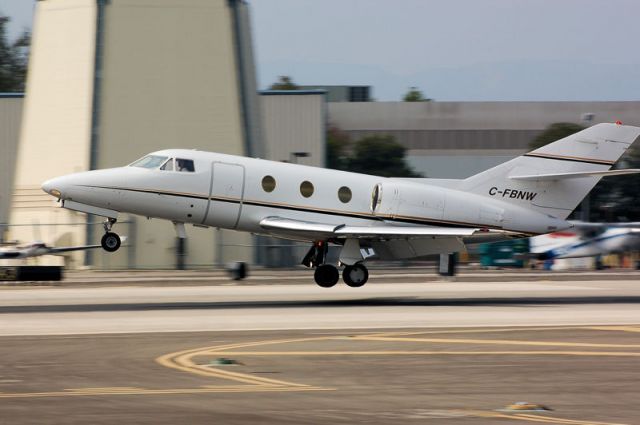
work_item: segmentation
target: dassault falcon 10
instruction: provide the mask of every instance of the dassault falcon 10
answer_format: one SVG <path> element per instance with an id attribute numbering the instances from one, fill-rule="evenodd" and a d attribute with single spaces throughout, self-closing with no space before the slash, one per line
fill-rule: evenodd
<path id="1" fill-rule="evenodd" d="M 59 199 L 64 208 L 105 217 L 105 234 L 100 242 L 106 251 L 116 251 L 121 239 L 111 230 L 121 212 L 173 221 L 179 237 L 186 237 L 185 223 L 242 231 L 307 242 L 312 246 L 301 263 L 315 269 L 314 279 L 321 287 L 332 287 L 339 279 L 339 268 L 326 262 L 327 244 L 340 245 L 339 265 L 345 283 L 354 287 L 362 286 L 369 277 L 363 261 L 373 258 L 386 260 L 416 258 L 434 254 L 459 252 L 469 244 L 549 233 L 572 227 L 566 218 L 602 177 L 640 172 L 636 170 L 609 170 L 640 134 L 640 128 L 617 123 L 596 125 L 465 179 L 414 179 L 388 178 L 194 150 L 168 149 L 152 153 L 124 167 L 82 172 L 47 180 L 42 186 L 44 191 Z"/>

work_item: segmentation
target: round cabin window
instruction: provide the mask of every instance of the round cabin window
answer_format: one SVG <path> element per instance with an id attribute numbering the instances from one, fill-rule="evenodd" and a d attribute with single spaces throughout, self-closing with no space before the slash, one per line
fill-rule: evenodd
<path id="1" fill-rule="evenodd" d="M 275 180 L 272 176 L 268 175 L 262 178 L 262 187 L 265 192 L 271 192 L 275 189 L 276 185 L 276 181 Z"/>
<path id="2" fill-rule="evenodd" d="M 303 181 L 300 185 L 300 194 L 306 198 L 311 197 L 314 191 L 314 187 L 312 183 L 308 181 Z"/>
<path id="3" fill-rule="evenodd" d="M 338 191 L 338 196 L 339 200 L 343 203 L 347 203 L 351 201 L 352 195 L 351 189 L 343 185 Z"/>

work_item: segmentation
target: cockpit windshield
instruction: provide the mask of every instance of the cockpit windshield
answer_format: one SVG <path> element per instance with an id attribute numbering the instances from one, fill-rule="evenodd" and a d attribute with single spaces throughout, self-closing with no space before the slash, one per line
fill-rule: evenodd
<path id="1" fill-rule="evenodd" d="M 151 169 L 157 168 L 165 162 L 169 158 L 166 156 L 152 155 L 148 155 L 136 161 L 129 165 L 130 166 Z"/>

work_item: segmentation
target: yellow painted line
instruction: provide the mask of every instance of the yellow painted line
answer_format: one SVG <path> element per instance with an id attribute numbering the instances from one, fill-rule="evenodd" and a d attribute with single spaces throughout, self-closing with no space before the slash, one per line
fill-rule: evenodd
<path id="1" fill-rule="evenodd" d="M 235 351 L 221 352 L 220 354 L 232 356 L 332 356 L 349 355 L 358 356 L 379 355 L 386 356 L 399 355 L 403 356 L 410 355 L 553 355 L 576 356 L 608 356 L 631 357 L 640 357 L 640 352 L 615 352 L 593 351 L 491 351 L 430 351 L 418 350 L 412 351 L 390 350 L 380 350 L 376 351 Z"/>
<path id="2" fill-rule="evenodd" d="M 575 420 L 560 418 L 552 416 L 548 416 L 547 412 L 540 412 L 540 414 L 526 414 L 522 413 L 511 414 L 492 411 L 450 410 L 451 413 L 459 414 L 463 417 L 497 418 L 523 421 L 547 423 L 575 425 L 629 425 L 626 424 L 602 422 L 598 422 L 586 420 Z"/>
<path id="3" fill-rule="evenodd" d="M 82 388 L 73 388 L 63 389 L 66 391 L 122 391 L 137 390 L 141 390 L 141 388 L 137 387 L 84 387 Z"/>
<path id="4" fill-rule="evenodd" d="M 596 327 L 588 326 L 559 326 L 557 327 L 552 326 L 548 327 L 525 327 L 503 328 L 495 327 L 467 329 L 451 329 L 441 330 L 423 331 L 425 330 L 417 331 L 387 332 L 379 333 L 354 335 L 349 337 L 349 339 L 355 339 L 363 337 L 376 337 L 399 336 L 441 334 L 457 334 L 480 333 L 522 332 L 531 331 L 567 330 L 594 329 Z"/>
<path id="5" fill-rule="evenodd" d="M 237 381 L 255 385 L 285 386 L 294 387 L 305 387 L 307 385 L 272 379 L 268 378 L 258 377 L 252 375 L 224 370 L 207 366 L 199 365 L 191 360 L 192 357 L 199 355 L 198 352 L 178 357 L 174 359 L 175 364 L 182 368 L 182 370 L 189 371 L 201 375 Z"/>
<path id="6" fill-rule="evenodd" d="M 601 326 L 603 327 L 598 326 L 596 327 L 589 327 L 588 329 L 594 330 L 613 331 L 635 332 L 640 332 L 640 327 L 636 326 Z"/>
<path id="7" fill-rule="evenodd" d="M 557 423 L 559 422 L 563 424 L 590 425 L 628 425 L 626 424 L 614 423 L 604 422 L 600 422 L 584 420 L 576 420 L 566 419 L 548 416 L 544 416 L 545 419 L 551 419 Z M 540 416 L 529 414 L 518 414 L 514 416 L 529 418 L 541 418 Z"/>
<path id="8" fill-rule="evenodd" d="M 601 348 L 640 348 L 640 344 L 608 344 L 586 343 L 558 342 L 532 341 L 499 340 L 477 339 L 459 339 L 437 338 L 418 338 L 396 337 L 379 337 L 359 336 L 352 339 L 372 341 L 407 342 L 424 342 L 439 343 L 462 344 L 478 344 L 501 345 L 515 345 L 538 346 L 580 347 Z"/>
<path id="9" fill-rule="evenodd" d="M 164 355 L 157 358 L 156 362 L 166 367 L 202 376 L 224 379 L 259 386 L 273 386 L 297 388 L 303 388 L 308 387 L 308 385 L 273 379 L 254 376 L 249 374 L 228 371 L 203 365 L 196 364 L 192 359 L 198 356 L 204 356 L 214 354 L 219 354 L 223 350 L 278 344 L 324 340 L 330 339 L 331 337 L 324 336 L 318 337 L 270 340 L 244 343 L 229 344 L 217 346 L 205 347 L 181 351 Z"/>
<path id="10" fill-rule="evenodd" d="M 133 391 L 142 391 L 142 388 L 134 387 L 106 387 L 102 388 L 66 388 L 63 390 L 75 393 L 80 392 L 86 392 L 93 393 L 97 392 L 106 393 L 117 393 Z"/>
<path id="11" fill-rule="evenodd" d="M 95 396 L 128 395 L 172 395 L 191 394 L 214 393 L 241 393 L 264 392 L 324 391 L 332 391 L 332 388 L 309 387 L 302 388 L 247 386 L 243 388 L 235 387 L 226 387 L 223 386 L 215 388 L 191 388 L 169 389 L 149 389 L 131 390 L 118 392 L 104 391 L 59 391 L 45 392 L 23 393 L 0 393 L 0 399 L 5 398 L 29 398 L 52 397 L 72 397 Z"/>

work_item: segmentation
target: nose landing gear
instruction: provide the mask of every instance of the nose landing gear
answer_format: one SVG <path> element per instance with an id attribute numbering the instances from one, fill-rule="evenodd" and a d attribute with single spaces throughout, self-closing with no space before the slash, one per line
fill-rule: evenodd
<path id="1" fill-rule="evenodd" d="M 118 234 L 111 232 L 112 227 L 115 223 L 117 219 L 109 218 L 104 224 L 105 233 L 101 240 L 101 245 L 104 250 L 108 252 L 115 252 L 120 248 L 121 244 L 121 240 Z"/>

